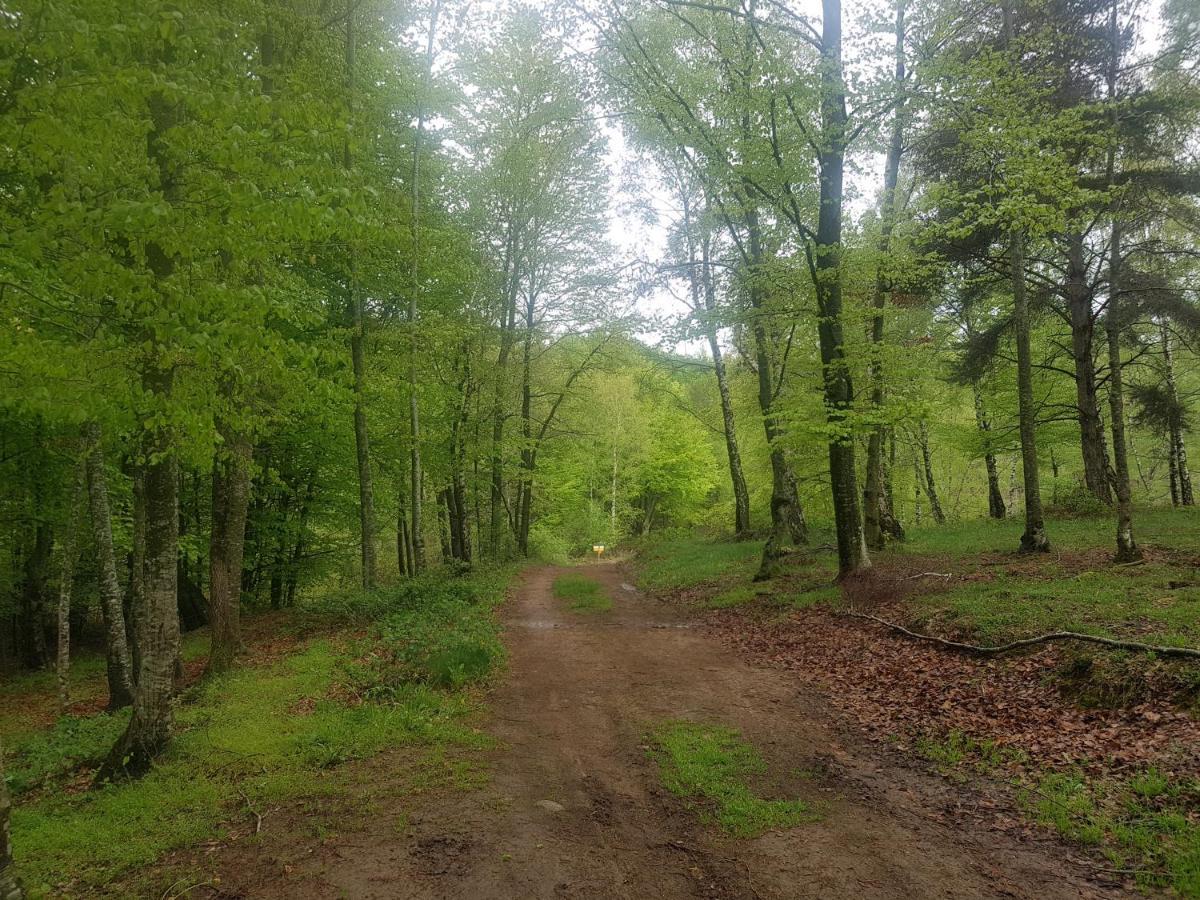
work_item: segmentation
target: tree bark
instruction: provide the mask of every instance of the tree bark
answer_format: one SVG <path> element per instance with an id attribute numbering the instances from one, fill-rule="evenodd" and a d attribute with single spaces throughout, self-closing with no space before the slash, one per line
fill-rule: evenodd
<path id="1" fill-rule="evenodd" d="M 988 443 L 985 447 L 984 457 L 988 483 L 988 495 L 989 517 L 996 519 L 1004 519 L 1006 515 L 1005 501 L 1000 486 L 996 456 Z M 984 406 L 982 395 L 978 382 L 973 380 L 972 387 L 976 420 L 978 429 L 984 436 L 984 441 L 988 441 L 992 427 Z"/>
<path id="2" fill-rule="evenodd" d="M 919 424 L 918 438 L 921 451 L 924 471 L 924 485 L 930 505 L 931 514 L 936 524 L 944 526 L 946 519 L 937 492 L 931 457 L 931 451 L 929 442 L 927 425 L 923 419 Z"/>
<path id="3" fill-rule="evenodd" d="M 897 213 L 897 188 L 905 132 L 906 28 L 905 20 L 907 0 L 896 0 L 893 90 L 897 96 L 885 165 L 881 217 L 881 230 L 878 248 L 880 260 L 877 266 L 870 334 L 873 356 L 868 375 L 871 385 L 871 404 L 878 414 L 884 405 L 884 384 L 881 355 L 884 336 L 884 310 L 891 289 L 885 270 Z M 869 549 L 881 550 L 888 540 L 902 540 L 905 534 L 887 498 L 883 453 L 887 426 L 880 420 L 874 426 L 868 438 L 863 507 L 864 537 Z"/>
<path id="4" fill-rule="evenodd" d="M 1172 502 L 1174 506 L 1193 506 L 1195 502 L 1188 467 L 1182 427 L 1178 416 L 1171 414 L 1168 430 L 1168 465 Z M 1167 324 L 1164 320 L 1160 325 L 1162 353 L 1163 352 L 1166 389 L 1172 408 L 1177 408 L 1179 402 L 1173 355 L 1170 340 L 1170 332 Z"/>
<path id="5" fill-rule="evenodd" d="M 57 616 L 56 674 L 60 715 L 66 715 L 70 697 L 69 683 L 70 647 L 70 609 L 75 570 L 78 554 L 78 529 L 81 506 L 84 500 L 85 467 L 84 458 L 80 457 L 68 512 L 68 521 L 60 549 L 60 573 Z M 81 450 L 86 454 L 86 446 Z"/>
<path id="6" fill-rule="evenodd" d="M 16 874 L 12 854 L 10 828 L 11 800 L 4 772 L 3 749 L 0 745 L 0 900 L 23 900 L 25 895 L 23 887 Z"/>
<path id="7" fill-rule="evenodd" d="M 503 445 L 505 422 L 504 397 L 507 381 L 508 364 L 514 340 L 517 296 L 520 279 L 519 235 L 516 221 L 509 220 L 507 231 L 504 270 L 505 296 L 500 315 L 500 333 L 492 411 L 492 442 L 490 472 L 489 547 L 493 559 L 498 559 L 501 553 L 504 514 L 504 449 Z"/>
<path id="8" fill-rule="evenodd" d="M 1041 499 L 1036 440 L 1036 411 L 1034 402 L 1030 324 L 1024 266 L 1024 235 L 1015 230 L 1010 237 L 1011 282 L 1013 297 L 1013 317 L 1017 354 L 1018 409 L 1024 489 L 1025 527 L 1020 543 L 1020 552 L 1049 552 L 1050 544 L 1045 529 Z"/>
<path id="9" fill-rule="evenodd" d="M 1105 320 L 1108 348 L 1109 376 L 1109 399 L 1114 465 L 1112 474 L 1117 503 L 1116 562 L 1127 562 L 1140 559 L 1142 554 L 1136 543 L 1133 532 L 1131 487 L 1128 464 L 1125 426 L 1123 372 L 1119 337 L 1124 324 L 1121 311 L 1122 293 L 1121 277 L 1123 260 L 1122 255 L 1123 222 L 1121 218 L 1120 203 L 1118 199 L 1113 203 L 1109 258 L 1109 300 Z M 1108 182 L 1112 184 L 1115 171 L 1119 123 L 1117 106 L 1117 82 L 1122 52 L 1118 16 L 1119 0 L 1112 0 L 1110 10 L 1110 55 L 1107 78 L 1108 96 L 1111 106 L 1110 119 L 1111 133 L 1107 163 Z"/>
<path id="10" fill-rule="evenodd" d="M 822 0 L 821 75 L 821 98 L 822 144 L 819 161 L 819 208 L 813 266 L 819 320 L 818 329 L 827 417 L 833 432 L 829 445 L 829 464 L 838 552 L 840 578 L 870 566 L 859 505 L 854 443 L 847 421 L 853 402 L 853 387 L 845 351 L 842 317 L 841 250 L 847 117 L 842 59 L 841 0 Z"/>
<path id="11" fill-rule="evenodd" d="M 376 570 L 374 497 L 371 464 L 370 444 L 365 405 L 366 378 L 364 349 L 365 327 L 365 314 L 361 292 L 356 290 L 354 248 L 347 247 L 348 265 L 346 289 L 351 319 L 350 343 L 353 375 L 355 444 L 359 487 L 360 543 L 363 589 L 370 590 L 375 586 Z M 347 8 L 345 50 L 347 112 L 353 118 L 355 56 L 354 5 Z M 343 168 L 348 174 L 352 168 L 353 160 L 350 138 L 348 133 L 343 143 Z"/>
<path id="12" fill-rule="evenodd" d="M 178 575 L 178 466 L 171 436 L 161 428 L 146 425 L 142 447 L 146 522 L 145 567 L 142 607 L 136 616 L 141 662 L 134 692 L 133 713 L 127 728 L 99 770 L 96 780 L 105 781 L 123 774 L 139 776 L 149 770 L 153 760 L 168 743 L 172 720 L 176 662 L 179 646 L 179 622 L 177 601 Z M 173 383 L 172 371 L 148 372 L 144 379 L 150 392 L 158 398 L 170 397 Z"/>
<path id="13" fill-rule="evenodd" d="M 212 479 L 212 515 L 209 558 L 210 570 L 209 610 L 211 626 L 211 646 L 207 669 L 211 675 L 232 669 L 236 655 L 242 650 L 240 623 L 240 602 L 245 535 L 250 489 L 250 472 L 253 450 L 250 440 L 241 432 L 227 432 L 225 449 L 214 460 Z"/>
<path id="14" fill-rule="evenodd" d="M 1093 347 L 1094 321 L 1084 255 L 1084 235 L 1076 233 L 1068 236 L 1067 247 L 1068 266 L 1067 287 L 1075 378 L 1077 414 L 1079 422 L 1085 486 L 1092 495 L 1106 504 L 1111 504 L 1113 497 L 1107 474 L 1107 459 L 1102 422 L 1100 418 Z"/>
<path id="15" fill-rule="evenodd" d="M 93 541 L 96 546 L 102 616 L 105 628 L 108 665 L 109 709 L 113 710 L 133 704 L 134 665 L 128 639 L 128 631 L 118 578 L 112 532 L 110 507 L 99 425 L 94 422 L 84 426 L 85 472 L 90 507 Z M 139 485 L 135 484 L 134 513 L 134 556 L 137 578 L 131 577 L 130 589 L 137 597 L 141 592 L 145 531 L 139 494 Z"/>
<path id="16" fill-rule="evenodd" d="M 711 270 L 711 241 L 706 229 L 702 231 L 699 242 L 701 269 L 697 272 L 696 243 L 692 227 L 690 204 L 684 187 L 683 194 L 684 223 L 689 255 L 689 279 L 693 309 L 701 316 L 712 356 L 722 414 L 723 429 L 734 500 L 734 535 L 739 538 L 747 536 L 750 530 L 750 513 L 748 488 L 745 480 L 737 438 L 735 417 L 725 362 L 716 324 L 716 306 L 715 287 Z M 614 444 L 613 478 L 614 486 L 612 503 L 613 539 L 616 539 L 615 527 L 616 503 L 615 493 L 616 463 Z"/>

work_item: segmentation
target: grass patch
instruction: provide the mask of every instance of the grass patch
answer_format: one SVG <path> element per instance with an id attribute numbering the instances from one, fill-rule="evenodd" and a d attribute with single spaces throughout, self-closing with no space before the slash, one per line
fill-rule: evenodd
<path id="1" fill-rule="evenodd" d="M 686 722 L 671 722 L 651 734 L 652 755 L 658 762 L 664 786 L 673 793 L 701 807 L 705 815 L 731 834 L 740 837 L 753 837 L 773 828 L 793 827 L 817 819 L 808 805 L 799 800 L 765 799 L 757 796 L 748 780 L 764 773 L 767 769 L 760 755 L 733 729 Z"/>
<path id="2" fill-rule="evenodd" d="M 1193 814 L 1200 800 L 1200 782 L 1174 780 L 1152 768 L 1125 780 L 1089 780 L 1076 773 L 1046 773 L 1021 791 L 1021 803 L 1027 814 L 1073 841 L 1100 849 L 1116 869 L 1131 871 L 1142 888 L 1171 888 L 1183 897 L 1200 897 L 1200 825 Z"/>
<path id="3" fill-rule="evenodd" d="M 940 737 L 928 735 L 917 738 L 916 751 L 937 765 L 941 773 L 956 780 L 966 780 L 960 770 L 968 764 L 978 774 L 990 774 L 1009 766 L 1024 763 L 1028 756 L 1020 750 L 1004 747 L 989 738 L 976 738 L 956 729 Z"/>
<path id="4" fill-rule="evenodd" d="M 571 611 L 591 613 L 611 611 L 613 603 L 603 585 L 584 575 L 572 573 L 560 576 L 553 582 L 553 594 L 557 599 L 567 601 Z"/>
<path id="5" fill-rule="evenodd" d="M 678 589 L 730 577 L 743 576 L 741 580 L 747 580 L 758 568 L 763 548 L 763 541 L 725 541 L 709 539 L 694 534 L 683 534 L 655 540 L 644 544 L 638 551 L 639 581 L 646 589 L 657 590 Z"/>
<path id="6" fill-rule="evenodd" d="M 366 638 L 339 631 L 268 667 L 246 668 L 201 684 L 178 710 L 176 737 L 153 771 L 142 780 L 79 793 L 58 790 L 30 793 L 34 787 L 50 786 L 103 755 L 124 722 L 123 714 L 60 721 L 53 729 L 12 746 L 11 779 L 19 793 L 11 827 L 20 871 L 33 896 L 63 896 L 107 889 L 120 896 L 134 870 L 153 864 L 166 851 L 216 837 L 241 822 L 247 802 L 260 811 L 281 800 L 337 794 L 343 763 L 396 747 L 414 747 L 418 757 L 401 778 L 415 790 L 434 784 L 467 785 L 481 777 L 469 752 L 487 746 L 488 739 L 471 727 L 468 717 L 479 701 L 470 687 L 504 660 L 494 612 L 509 578 L 505 570 L 452 579 L 429 577 L 355 598 L 339 597 L 307 610 L 327 623 L 377 617 Z"/>

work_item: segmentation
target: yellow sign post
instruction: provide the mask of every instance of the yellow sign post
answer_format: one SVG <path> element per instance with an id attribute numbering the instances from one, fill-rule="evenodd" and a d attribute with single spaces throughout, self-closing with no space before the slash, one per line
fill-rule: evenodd
<path id="1" fill-rule="evenodd" d="M 592 545 L 592 551 L 596 554 L 597 558 L 601 557 L 605 550 L 605 545 Z"/>

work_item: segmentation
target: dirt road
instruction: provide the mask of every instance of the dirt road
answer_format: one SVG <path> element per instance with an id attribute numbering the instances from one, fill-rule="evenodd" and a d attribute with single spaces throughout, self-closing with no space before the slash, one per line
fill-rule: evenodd
<path id="1" fill-rule="evenodd" d="M 539 568 L 525 574 L 505 613 L 510 666 L 492 699 L 488 729 L 500 740 L 487 787 L 440 796 L 409 816 L 403 830 L 385 813 L 356 833 L 309 847 L 287 881 L 257 881 L 242 896 L 378 898 L 655 898 L 824 898 L 1067 898 L 1117 895 L 1088 881 L 1055 843 L 1019 842 L 957 812 L 954 786 L 887 761 L 837 732 L 827 709 L 779 672 L 753 667 L 707 636 L 672 607 L 634 591 L 621 567 L 609 563 L 582 570 L 604 584 L 615 604 L 609 613 L 573 614 L 552 596 L 551 583 L 563 570 Z M 766 789 L 805 800 L 820 812 L 820 821 L 750 839 L 730 838 L 664 790 L 644 744 L 647 730 L 666 720 L 683 719 L 735 727 L 762 752 L 771 772 Z"/>

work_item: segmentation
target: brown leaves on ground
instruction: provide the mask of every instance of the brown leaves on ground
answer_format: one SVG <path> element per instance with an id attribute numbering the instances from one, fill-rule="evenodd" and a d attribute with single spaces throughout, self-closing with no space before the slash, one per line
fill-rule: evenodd
<path id="1" fill-rule="evenodd" d="M 823 689 L 829 700 L 875 740 L 899 740 L 904 747 L 920 734 L 942 734 L 954 730 L 1024 752 L 1037 767 L 1081 766 L 1091 771 L 1138 770 L 1150 765 L 1180 774 L 1200 774 L 1200 722 L 1163 697 L 1123 708 L 1082 708 L 1062 693 L 1061 672 L 1067 650 L 1051 646 L 1024 655 L 985 659 L 969 657 L 908 639 L 876 624 L 845 618 L 826 608 L 814 607 L 781 616 L 756 615 L 753 609 L 714 612 L 707 621 L 723 640 L 763 662 L 782 668 Z"/>

